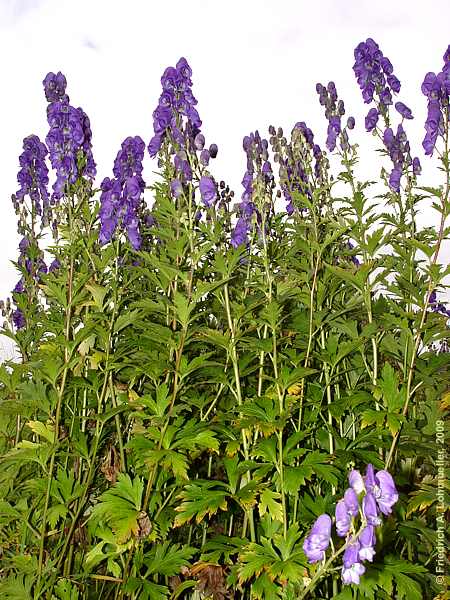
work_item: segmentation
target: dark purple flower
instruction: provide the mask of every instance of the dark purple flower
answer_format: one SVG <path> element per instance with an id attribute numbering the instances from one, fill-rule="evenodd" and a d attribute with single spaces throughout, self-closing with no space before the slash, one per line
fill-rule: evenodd
<path id="1" fill-rule="evenodd" d="M 237 222 L 231 234 L 231 245 L 235 248 L 247 242 L 248 237 L 248 224 L 245 218 L 241 217 Z"/>
<path id="2" fill-rule="evenodd" d="M 397 167 L 395 167 L 392 171 L 389 178 L 389 185 L 392 190 L 396 192 L 400 192 L 400 184 L 402 173 L 401 168 Z"/>
<path id="3" fill-rule="evenodd" d="M 217 188 L 215 183 L 211 177 L 202 176 L 199 183 L 199 187 L 202 200 L 207 207 L 210 207 L 215 201 L 217 197 Z"/>
<path id="4" fill-rule="evenodd" d="M 413 117 L 411 109 L 407 107 L 404 103 L 400 102 L 396 102 L 395 104 L 395 108 L 403 118 L 408 119 L 413 119 Z"/>
<path id="5" fill-rule="evenodd" d="M 371 108 L 365 118 L 365 126 L 367 131 L 370 132 L 375 129 L 376 126 L 379 118 L 379 113 L 377 109 L 375 108 Z"/>
<path id="6" fill-rule="evenodd" d="M 25 317 L 23 313 L 20 309 L 17 309 L 13 311 L 12 316 L 13 322 L 16 329 L 17 331 L 26 327 L 26 321 Z"/>
<path id="7" fill-rule="evenodd" d="M 218 153 L 218 146 L 214 143 L 210 145 L 209 149 L 209 153 L 211 157 L 211 158 L 215 159 Z"/>
<path id="8" fill-rule="evenodd" d="M 413 160 L 413 172 L 415 176 L 416 176 L 420 175 L 422 170 L 419 158 L 417 157 L 416 156 Z"/>
<path id="9" fill-rule="evenodd" d="M 373 39 L 369 38 L 365 42 L 361 42 L 354 51 L 355 61 L 353 69 L 362 93 L 365 103 L 369 103 L 373 101 L 376 94 L 378 96 L 380 105 L 386 107 L 392 104 L 392 97 L 391 92 L 396 93 L 400 92 L 400 83 L 393 73 L 393 68 L 391 62 L 382 53 L 377 43 Z"/>
<path id="10" fill-rule="evenodd" d="M 60 71 L 56 74 L 49 72 L 43 81 L 45 95 L 48 102 L 56 102 L 64 99 L 68 99 L 65 93 L 67 82 L 65 77 Z"/>
<path id="11" fill-rule="evenodd" d="M 61 266 L 60 262 L 56 257 L 51 263 L 48 269 L 48 272 L 51 273 L 55 272 L 55 271 L 59 270 L 60 266 Z"/>
<path id="12" fill-rule="evenodd" d="M 160 149 L 161 148 L 164 137 L 162 134 L 155 134 L 151 139 L 148 146 L 148 150 L 149 154 L 152 158 L 156 156 Z"/>
<path id="13" fill-rule="evenodd" d="M 25 196 L 28 195 L 37 214 L 42 215 L 42 210 L 46 214 L 49 203 L 49 196 L 47 186 L 49 181 L 48 174 L 48 169 L 46 163 L 46 157 L 48 153 L 46 146 L 41 142 L 38 136 L 34 135 L 30 135 L 23 140 L 23 153 L 19 156 L 19 161 L 21 168 L 18 173 L 17 177 L 20 187 L 13 198 L 15 202 L 22 202 Z"/>
<path id="14" fill-rule="evenodd" d="M 334 150 L 336 146 L 336 141 L 337 137 L 341 131 L 341 125 L 339 116 L 330 116 L 329 123 L 327 131 L 327 136 L 326 145 L 330 152 Z"/>
<path id="15" fill-rule="evenodd" d="M 322 560 L 325 556 L 325 552 L 329 545 L 331 537 L 331 524 L 332 526 L 331 518 L 326 514 L 322 514 L 316 520 L 309 535 L 306 537 L 303 545 L 303 549 L 309 563 L 314 563 Z"/>
<path id="16" fill-rule="evenodd" d="M 79 176 L 83 175 L 93 179 L 96 173 L 96 168 L 92 153 L 92 146 L 91 142 L 92 134 L 88 117 L 81 108 L 75 108 L 69 104 L 69 99 L 67 95 L 61 93 L 66 84 L 64 79 L 59 88 L 55 78 L 59 77 L 51 73 L 44 79 L 44 87 L 46 96 L 50 103 L 47 108 L 47 118 L 50 129 L 46 138 L 51 163 L 56 172 L 56 181 L 53 187 L 52 200 L 58 200 L 63 196 L 66 184 L 75 182 Z M 79 170 L 78 154 L 81 150 L 84 156 L 84 165 L 83 172 Z"/>
<path id="17" fill-rule="evenodd" d="M 347 128 L 351 130 L 354 129 L 355 125 L 355 121 L 354 117 L 350 116 L 347 120 Z"/>
<path id="18" fill-rule="evenodd" d="M 112 239 L 117 230 L 126 231 L 129 240 L 134 249 L 139 250 L 141 243 L 141 239 L 139 227 L 140 220 L 138 215 L 142 200 L 145 184 L 142 175 L 143 168 L 142 163 L 144 155 L 145 145 L 143 141 L 139 136 L 125 138 L 121 148 L 116 157 L 113 170 L 116 179 L 105 178 L 101 183 L 100 209 L 99 213 L 100 223 L 99 242 L 103 245 Z"/>

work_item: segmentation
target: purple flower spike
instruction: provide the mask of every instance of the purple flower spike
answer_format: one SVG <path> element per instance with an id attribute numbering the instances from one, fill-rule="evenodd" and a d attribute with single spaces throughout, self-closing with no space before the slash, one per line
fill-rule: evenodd
<path id="1" fill-rule="evenodd" d="M 322 560 L 325 556 L 325 552 L 329 546 L 331 535 L 331 518 L 326 514 L 321 514 L 314 524 L 310 534 L 305 539 L 303 546 L 304 551 L 309 563 L 314 563 Z"/>
<path id="2" fill-rule="evenodd" d="M 211 207 L 217 197 L 217 192 L 216 185 L 212 178 L 206 176 L 202 176 L 199 183 L 199 187 L 202 200 L 207 207 Z"/>

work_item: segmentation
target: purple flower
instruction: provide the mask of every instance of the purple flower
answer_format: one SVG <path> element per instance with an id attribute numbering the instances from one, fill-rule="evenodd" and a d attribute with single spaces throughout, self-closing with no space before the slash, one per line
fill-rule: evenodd
<path id="1" fill-rule="evenodd" d="M 343 564 L 345 568 L 349 568 L 352 565 L 359 560 L 359 554 L 360 544 L 358 540 L 353 537 L 347 544 L 343 557 Z"/>
<path id="2" fill-rule="evenodd" d="M 23 140 L 23 153 L 19 156 L 19 161 L 21 168 L 18 173 L 17 177 L 20 187 L 14 197 L 14 202 L 17 210 L 18 203 L 22 202 L 25 196 L 28 195 L 37 214 L 42 215 L 42 211 L 47 212 L 49 201 L 49 196 L 47 186 L 49 181 L 48 174 L 48 169 L 46 163 L 46 158 L 48 151 L 46 147 L 36 135 L 30 135 Z"/>
<path id="3" fill-rule="evenodd" d="M 358 495 L 365 489 L 364 482 L 363 478 L 360 472 L 356 470 L 351 470 L 348 477 L 350 485 L 353 489 Z"/>
<path id="4" fill-rule="evenodd" d="M 17 309 L 13 311 L 12 316 L 12 320 L 17 331 L 26 327 L 26 321 L 25 317 L 23 313 L 20 309 Z"/>
<path id="5" fill-rule="evenodd" d="M 217 197 L 217 190 L 216 185 L 212 178 L 206 176 L 202 176 L 199 183 L 199 187 L 202 200 L 207 207 L 210 207 L 215 201 Z"/>
<path id="6" fill-rule="evenodd" d="M 205 143 L 205 138 L 203 134 L 202 133 L 198 133 L 195 138 L 194 141 L 195 148 L 200 151 L 203 150 Z"/>
<path id="7" fill-rule="evenodd" d="M 393 73 L 393 68 L 391 62 L 382 53 L 377 43 L 373 39 L 369 38 L 364 42 L 360 42 L 354 51 L 355 61 L 353 69 L 362 93 L 363 98 L 365 103 L 373 102 L 375 94 L 378 96 L 380 105 L 385 108 L 392 103 L 392 97 L 391 92 L 396 93 L 400 92 L 400 83 Z"/>
<path id="8" fill-rule="evenodd" d="M 350 528 L 351 524 L 351 517 L 345 502 L 342 498 L 336 505 L 335 513 L 335 517 L 336 529 L 338 536 L 343 537 L 347 534 Z"/>
<path id="9" fill-rule="evenodd" d="M 245 218 L 241 217 L 237 222 L 232 232 L 231 237 L 231 245 L 236 248 L 243 244 L 247 242 L 248 230 L 248 224 Z"/>
<path id="10" fill-rule="evenodd" d="M 48 272 L 51 273 L 56 272 L 61 266 L 60 262 L 56 257 L 51 263 L 48 269 Z"/>
<path id="11" fill-rule="evenodd" d="M 69 97 L 64 93 L 66 82 L 64 76 L 59 73 L 56 77 L 53 73 L 49 73 L 43 82 L 46 96 L 50 103 L 47 108 L 47 118 L 50 129 L 46 137 L 46 141 L 52 166 L 56 171 L 56 181 L 53 187 L 52 200 L 59 200 L 63 195 L 66 184 L 75 182 L 79 176 L 84 175 L 93 179 L 96 173 L 96 166 L 92 155 L 91 132 L 89 119 L 81 108 L 75 108 L 69 104 Z M 78 155 L 79 151 L 83 152 L 85 160 L 83 173 L 79 171 Z M 63 79 L 59 78 L 59 84 L 57 80 L 60 75 Z"/>
<path id="12" fill-rule="evenodd" d="M 50 71 L 46 76 L 42 83 L 43 83 L 45 95 L 48 102 L 55 102 L 68 98 L 65 94 L 67 83 L 65 76 L 60 72 L 56 74 Z"/>
<path id="13" fill-rule="evenodd" d="M 420 175 L 422 170 L 419 158 L 417 157 L 416 156 L 413 160 L 413 174 L 416 176 Z"/>
<path id="14" fill-rule="evenodd" d="M 126 138 L 122 144 L 121 149 L 115 158 L 113 171 L 115 179 L 105 178 L 101 184 L 100 209 L 99 213 L 100 223 L 99 242 L 103 245 L 112 239 L 117 230 L 125 230 L 133 249 L 138 250 L 141 245 L 141 239 L 139 227 L 140 222 L 139 213 L 142 202 L 142 196 L 145 186 L 142 176 L 143 167 L 142 163 L 144 155 L 145 145 L 143 141 L 139 136 Z"/>
<path id="15" fill-rule="evenodd" d="M 341 576 L 344 584 L 359 584 L 361 575 L 363 575 L 366 569 L 360 562 L 355 562 L 349 568 L 343 567 L 342 569 Z"/>
<path id="16" fill-rule="evenodd" d="M 305 539 L 303 546 L 304 552 L 308 559 L 308 563 L 314 563 L 322 560 L 325 556 L 325 552 L 329 545 L 331 537 L 331 518 L 326 513 L 319 516 L 314 524 L 310 533 Z"/>
<path id="17" fill-rule="evenodd" d="M 175 179 L 171 181 L 170 187 L 172 195 L 176 198 L 178 198 L 182 193 L 182 185 L 179 179 Z"/>
<path id="18" fill-rule="evenodd" d="M 214 143 L 210 145 L 209 149 L 209 153 L 211 157 L 211 158 L 215 159 L 218 153 L 218 146 Z"/>
<path id="19" fill-rule="evenodd" d="M 209 150 L 205 149 L 203 149 L 200 154 L 200 163 L 204 166 L 208 166 L 210 158 L 211 158 L 210 155 Z"/>
<path id="20" fill-rule="evenodd" d="M 348 488 L 344 494 L 344 498 L 337 503 L 336 508 L 336 527 L 338 535 L 341 537 L 345 536 L 349 532 L 352 517 L 356 517 L 359 512 L 359 503 L 357 495 L 353 488 Z"/>
<path id="21" fill-rule="evenodd" d="M 374 496 L 371 492 L 366 492 L 362 502 L 362 508 L 364 516 L 369 524 L 372 525 L 377 526 L 381 524 L 381 520 L 378 513 L 377 503 Z"/>
<path id="22" fill-rule="evenodd" d="M 376 543 L 376 539 L 375 532 L 373 525 L 368 524 L 361 533 L 358 538 L 360 544 L 359 555 L 358 555 L 360 560 L 367 560 L 371 562 L 373 561 L 373 556 L 375 555 L 375 551 L 374 547 Z"/>
<path id="23" fill-rule="evenodd" d="M 376 483 L 373 488 L 373 492 L 380 511 L 385 515 L 391 514 L 393 505 L 397 502 L 399 497 L 392 476 L 385 470 L 381 470 L 376 473 L 375 479 Z"/>
<path id="24" fill-rule="evenodd" d="M 351 130 L 354 129 L 355 125 L 355 121 L 354 117 L 350 116 L 347 120 L 347 128 Z"/>
<path id="25" fill-rule="evenodd" d="M 395 108 L 403 118 L 408 119 L 413 119 L 413 117 L 411 109 L 407 107 L 404 103 L 400 102 L 396 102 L 395 104 Z"/>
<path id="26" fill-rule="evenodd" d="M 396 192 L 400 192 L 400 184 L 402 173 L 401 168 L 397 167 L 395 167 L 392 171 L 389 178 L 389 185 L 392 190 Z"/>
<path id="27" fill-rule="evenodd" d="M 334 150 L 336 146 L 336 141 L 337 137 L 341 131 L 341 125 L 339 116 L 330 116 L 329 123 L 327 131 L 327 136 L 326 145 L 330 152 Z"/>
<path id="28" fill-rule="evenodd" d="M 375 108 L 371 108 L 365 118 L 365 126 L 367 131 L 370 132 L 375 129 L 376 126 L 379 118 L 379 113 L 377 109 Z"/>

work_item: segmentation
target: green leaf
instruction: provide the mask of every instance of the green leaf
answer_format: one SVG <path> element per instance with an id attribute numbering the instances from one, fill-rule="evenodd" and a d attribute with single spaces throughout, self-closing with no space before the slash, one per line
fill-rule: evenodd
<path id="1" fill-rule="evenodd" d="M 275 520 L 279 521 L 283 521 L 283 510 L 282 505 L 280 501 L 281 497 L 280 493 L 271 491 L 271 490 L 267 488 L 262 491 L 258 505 L 259 509 L 260 516 L 263 516 L 266 512 Z"/>

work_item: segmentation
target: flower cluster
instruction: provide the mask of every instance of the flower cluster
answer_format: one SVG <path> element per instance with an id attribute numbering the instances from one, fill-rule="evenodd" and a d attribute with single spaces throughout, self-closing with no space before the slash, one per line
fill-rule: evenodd
<path id="1" fill-rule="evenodd" d="M 174 141 L 178 143 L 181 148 L 188 149 L 188 146 L 194 147 L 197 142 L 203 152 L 204 138 L 200 135 L 200 129 L 202 122 L 196 107 L 197 101 L 192 92 L 192 71 L 186 59 L 181 57 L 175 67 L 167 67 L 162 76 L 161 81 L 163 90 L 160 96 L 158 105 L 153 114 L 153 122 L 154 134 L 148 146 L 149 156 L 154 157 L 159 151 L 166 137 L 170 133 Z M 209 160 L 207 149 L 204 153 L 205 160 Z"/>
<path id="2" fill-rule="evenodd" d="M 196 109 L 197 101 L 192 92 L 192 71 L 186 59 L 181 57 L 175 67 L 167 67 L 161 78 L 162 90 L 157 107 L 153 113 L 153 126 L 154 134 L 148 146 L 148 150 L 151 157 L 157 156 L 165 141 L 168 155 L 171 159 L 171 179 L 170 190 L 173 197 L 178 199 L 183 193 L 184 187 L 196 178 L 199 183 L 198 187 L 203 204 L 208 208 L 212 206 L 218 198 L 217 185 L 213 178 L 207 173 L 206 168 L 209 164 L 210 160 L 216 158 L 218 151 L 217 144 L 210 144 L 209 148 L 205 148 L 205 138 L 200 129 L 202 122 Z"/>
<path id="3" fill-rule="evenodd" d="M 47 108 L 47 118 L 50 128 L 46 138 L 51 163 L 56 172 L 56 180 L 53 188 L 52 201 L 56 201 L 62 198 L 66 184 L 75 182 L 79 176 L 84 175 L 93 180 L 97 172 L 92 152 L 90 121 L 85 112 L 80 108 L 75 108 L 69 104 L 69 98 L 65 92 L 66 80 L 63 74 L 59 73 L 48 73 L 43 82 L 45 94 L 49 104 Z"/>
<path id="4" fill-rule="evenodd" d="M 238 208 L 239 217 L 231 235 L 231 245 L 236 248 L 241 245 L 247 243 L 252 220 L 255 216 L 258 223 L 262 223 L 262 211 L 270 212 L 270 207 L 266 201 L 270 197 L 274 184 L 273 174 L 268 152 L 268 141 L 260 136 L 259 132 L 255 131 L 244 137 L 243 142 L 243 147 L 247 160 L 247 167 L 242 181 L 243 191 Z M 259 201 L 256 206 L 257 197 Z"/>
<path id="5" fill-rule="evenodd" d="M 142 195 L 146 186 L 142 176 L 143 167 L 142 163 L 145 149 L 145 144 L 140 136 L 126 138 L 122 144 L 121 149 L 118 153 L 114 162 L 113 173 L 115 177 L 111 179 L 107 177 L 101 183 L 100 209 L 99 213 L 100 223 L 99 240 L 101 245 L 110 241 L 116 232 L 121 229 L 125 230 L 134 249 L 138 250 L 141 245 L 141 235 L 139 225 L 139 210 L 142 204 Z"/>
<path id="6" fill-rule="evenodd" d="M 443 57 L 444 63 L 442 71 L 436 75 L 432 72 L 427 73 L 421 87 L 422 93 L 428 98 L 428 111 L 425 126 L 426 134 L 422 143 L 426 155 L 432 155 L 437 140 L 439 136 L 444 134 L 444 118 L 449 119 L 450 117 L 449 107 L 450 87 L 450 44 Z"/>
<path id="7" fill-rule="evenodd" d="M 386 515 L 391 514 L 393 505 L 398 501 L 398 494 L 392 477 L 386 470 L 381 470 L 375 473 L 373 466 L 369 464 L 364 478 L 357 470 L 352 470 L 349 475 L 350 487 L 346 490 L 342 499 L 338 501 L 335 511 L 335 524 L 337 536 L 346 538 L 341 576 L 344 583 L 348 584 L 352 583 L 359 584 L 361 575 L 365 572 L 364 561 L 372 561 L 375 554 L 375 547 L 376 541 L 375 528 L 381 524 L 381 514 Z M 303 548 L 309 562 L 314 563 L 325 559 L 326 551 L 330 544 L 332 532 L 332 519 L 328 514 L 323 514 L 318 517 L 311 531 L 304 541 Z M 358 515 L 362 518 L 358 529 L 357 525 L 357 519 Z"/>
<path id="8" fill-rule="evenodd" d="M 47 267 L 43 258 L 43 254 L 36 241 L 28 236 L 24 236 L 19 244 L 19 256 L 17 264 L 23 273 L 12 292 L 13 298 L 16 304 L 20 304 L 20 298 L 25 296 L 29 285 L 37 284 L 41 282 L 41 276 L 47 272 Z M 25 316 L 21 308 L 17 307 L 12 314 L 13 323 L 17 330 L 24 328 L 26 324 Z"/>
<path id="9" fill-rule="evenodd" d="M 327 148 L 331 152 L 335 150 L 338 136 L 340 136 L 340 145 L 342 150 L 347 150 L 349 146 L 348 139 L 347 129 L 353 129 L 354 125 L 354 118 L 350 117 L 347 122 L 347 127 L 342 128 L 341 120 L 345 113 L 345 108 L 343 100 L 338 98 L 336 87 L 334 82 L 330 81 L 326 87 L 320 83 L 316 84 L 316 90 L 319 96 L 319 101 L 321 105 L 325 107 L 325 115 L 328 121 L 327 137 L 326 144 Z"/>
<path id="10" fill-rule="evenodd" d="M 48 153 L 46 146 L 40 140 L 38 136 L 34 135 L 30 135 L 23 140 L 23 153 L 19 156 L 20 169 L 18 173 L 17 178 L 20 187 L 13 198 L 16 213 L 20 211 L 20 206 L 27 194 L 30 198 L 32 203 L 32 208 L 37 214 L 41 216 L 46 213 L 49 202 L 49 197 L 47 186 L 49 181 L 48 174 L 48 170 L 45 159 Z"/>
<path id="11" fill-rule="evenodd" d="M 400 82 L 393 72 L 393 67 L 389 59 L 383 55 L 377 43 L 369 37 L 365 42 L 361 42 L 355 49 L 354 53 L 355 61 L 353 69 L 362 93 L 363 98 L 365 103 L 371 103 L 376 97 L 377 103 L 377 108 L 372 108 L 366 118 L 366 126 L 374 127 L 373 123 L 377 121 L 379 113 L 386 115 L 389 106 L 393 104 L 392 94 L 399 93 L 401 86 Z"/>
<path id="12" fill-rule="evenodd" d="M 321 184 L 324 177 L 325 163 L 322 151 L 318 145 L 314 143 L 314 134 L 305 122 L 297 122 L 293 128 L 291 134 L 291 140 L 288 144 L 281 128 L 276 131 L 274 127 L 269 128 L 271 135 L 270 142 L 274 152 L 274 161 L 279 163 L 280 186 L 287 203 L 286 211 L 290 216 L 294 211 L 293 196 L 296 192 L 311 199 L 314 183 Z M 314 167 L 311 165 L 314 158 Z"/>

